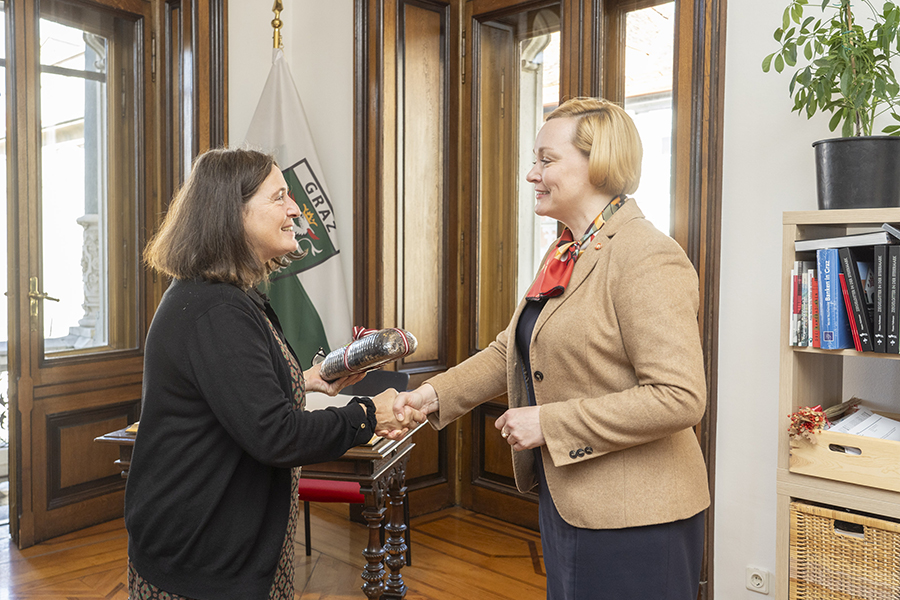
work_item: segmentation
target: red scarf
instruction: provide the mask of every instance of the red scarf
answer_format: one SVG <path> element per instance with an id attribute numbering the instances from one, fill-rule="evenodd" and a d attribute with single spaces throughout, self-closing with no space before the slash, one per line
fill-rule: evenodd
<path id="1" fill-rule="evenodd" d="M 580 240 L 575 241 L 571 231 L 567 226 L 557 242 L 557 248 L 555 253 L 548 255 L 537 277 L 526 295 L 526 299 L 530 301 L 537 301 L 547 298 L 561 295 L 565 290 L 570 280 L 576 261 L 583 251 L 584 245 L 590 242 L 604 224 L 628 198 L 623 194 L 612 199 L 591 224 Z"/>

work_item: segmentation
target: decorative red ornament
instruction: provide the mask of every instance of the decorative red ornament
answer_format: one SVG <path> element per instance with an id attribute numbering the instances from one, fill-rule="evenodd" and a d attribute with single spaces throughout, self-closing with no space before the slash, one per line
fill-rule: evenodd
<path id="1" fill-rule="evenodd" d="M 814 407 L 802 407 L 796 412 L 789 414 L 791 422 L 788 430 L 791 437 L 802 437 L 815 444 L 815 439 L 814 434 L 822 429 L 830 423 L 821 406 L 821 404 Z"/>

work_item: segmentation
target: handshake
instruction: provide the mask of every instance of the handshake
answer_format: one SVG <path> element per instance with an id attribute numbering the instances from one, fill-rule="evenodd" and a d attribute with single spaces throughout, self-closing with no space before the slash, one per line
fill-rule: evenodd
<path id="1" fill-rule="evenodd" d="M 376 435 L 390 439 L 398 439 L 425 421 L 428 414 L 437 410 L 437 397 L 431 385 L 425 384 L 412 392 L 399 392 L 394 389 L 388 389 L 372 398 L 376 408 Z M 321 364 L 317 364 L 304 372 L 307 391 L 321 392 L 333 396 L 346 386 L 356 383 L 365 377 L 365 373 L 356 373 L 331 381 L 323 380 L 320 374 Z M 429 390 L 434 402 L 429 402 L 428 394 L 422 391 Z"/>
<path id="2" fill-rule="evenodd" d="M 410 429 L 423 422 L 431 414 L 439 410 L 439 400 L 435 390 L 429 383 L 425 383 L 413 391 L 399 393 L 391 389 L 373 398 L 377 409 L 377 434 L 388 439 L 399 439 Z M 500 431 L 500 435 L 513 450 L 522 451 L 539 447 L 546 444 L 540 422 L 540 406 L 527 406 L 516 408 L 510 408 L 494 422 L 494 427 Z"/>
<path id="3" fill-rule="evenodd" d="M 393 389 L 389 389 L 372 398 L 376 408 L 376 435 L 390 439 L 398 439 L 426 420 L 428 414 L 437 410 L 437 399 L 435 394 L 433 403 L 428 401 L 427 394 L 428 389 L 434 393 L 430 385 L 425 385 L 412 392 L 399 392 Z"/>

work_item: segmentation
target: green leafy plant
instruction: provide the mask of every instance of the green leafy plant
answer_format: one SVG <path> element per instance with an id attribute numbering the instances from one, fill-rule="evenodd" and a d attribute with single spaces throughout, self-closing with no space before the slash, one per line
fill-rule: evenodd
<path id="1" fill-rule="evenodd" d="M 891 2 L 885 2 L 880 12 L 867 0 L 862 2 L 871 14 L 862 18 L 854 14 L 850 0 L 825 0 L 819 5 L 809 6 L 808 0 L 792 0 L 784 11 L 781 27 L 775 30 L 774 39 L 782 45 L 779 50 L 765 57 L 761 68 L 766 73 L 773 67 L 779 74 L 787 67 L 797 67 L 790 81 L 789 90 L 794 100 L 793 111 L 811 118 L 817 111 L 833 113 L 828 127 L 832 132 L 842 122 L 842 137 L 871 135 L 875 117 L 887 112 L 900 124 L 897 105 L 900 100 L 900 89 L 891 66 L 891 60 L 900 53 L 898 30 L 900 23 L 900 9 Z M 882 129 L 885 134 L 900 135 L 900 125 L 892 124 Z M 804 15 L 817 8 L 821 14 L 820 18 Z M 806 66 L 796 66 L 801 55 Z"/>

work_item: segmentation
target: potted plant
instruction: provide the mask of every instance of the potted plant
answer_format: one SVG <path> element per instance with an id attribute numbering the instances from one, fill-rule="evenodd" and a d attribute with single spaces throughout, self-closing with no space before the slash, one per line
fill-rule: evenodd
<path id="1" fill-rule="evenodd" d="M 900 136 L 900 116 L 897 112 L 900 101 L 900 88 L 891 65 L 892 59 L 900 54 L 900 9 L 891 2 L 885 2 L 880 10 L 867 0 L 860 2 L 865 8 L 861 14 L 856 14 L 850 0 L 825 0 L 819 5 L 810 6 L 808 0 L 792 0 L 784 11 L 781 26 L 774 31 L 774 38 L 782 47 L 762 60 L 762 70 L 768 73 L 772 67 L 780 74 L 786 67 L 796 68 L 788 86 L 794 101 L 793 111 L 811 118 L 818 111 L 832 113 L 828 128 L 834 132 L 840 124 L 843 137 L 815 142 L 819 208 L 838 208 L 882 206 L 900 206 Z M 883 135 L 872 135 L 875 119 L 886 112 L 895 121 L 882 129 Z"/>

